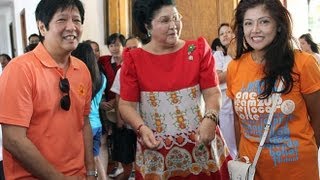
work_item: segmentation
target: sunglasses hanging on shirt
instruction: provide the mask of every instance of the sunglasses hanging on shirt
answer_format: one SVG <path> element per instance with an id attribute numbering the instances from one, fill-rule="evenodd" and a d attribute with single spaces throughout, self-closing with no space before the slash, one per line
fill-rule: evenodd
<path id="1" fill-rule="evenodd" d="M 62 92 L 66 94 L 61 98 L 60 102 L 60 106 L 63 110 L 68 111 L 70 109 L 71 103 L 69 92 L 70 90 L 70 86 L 69 82 L 67 78 L 60 78 L 59 87 Z"/>

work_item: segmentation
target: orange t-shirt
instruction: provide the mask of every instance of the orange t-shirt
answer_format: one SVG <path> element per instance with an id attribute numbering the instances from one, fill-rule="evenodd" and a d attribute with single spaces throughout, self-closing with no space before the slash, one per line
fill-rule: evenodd
<path id="1" fill-rule="evenodd" d="M 64 94 L 62 92 L 59 87 L 60 77 L 63 77 L 63 72 L 49 54 L 41 42 L 33 51 L 18 57 L 10 62 L 6 67 L 0 78 L 0 123 L 13 125 L 22 126 L 27 128 L 27 136 L 34 144 L 46 160 L 47 160 L 59 171 L 66 175 L 85 175 L 84 152 L 84 143 L 82 131 L 84 123 L 84 117 L 88 115 L 90 110 L 91 92 L 91 81 L 90 74 L 85 64 L 73 57 L 70 58 L 71 62 L 66 74 L 70 84 L 70 90 L 71 106 L 69 111 L 63 110 L 60 106 L 60 100 Z M 6 179 L 35 179 L 32 175 L 24 169 L 21 165 L 8 151 L 4 150 L 4 155 L 3 160 Z"/>
<path id="2" fill-rule="evenodd" d="M 302 95 L 312 93 L 320 89 L 320 73 L 319 68 L 314 58 L 308 54 L 295 51 L 295 61 L 293 70 L 298 76 L 294 75 L 294 84 L 290 93 L 281 95 L 279 99 L 268 136 L 257 164 L 257 169 L 255 179 L 270 179 L 275 180 L 290 179 L 319 180 L 317 156 L 317 148 L 314 136 L 314 132 L 308 119 L 308 115 L 306 105 Z M 255 63 L 251 57 L 251 53 L 246 53 L 238 60 L 234 60 L 229 64 L 227 74 L 227 95 L 234 101 L 234 107 L 240 123 L 240 130 L 241 134 L 239 148 L 240 156 L 248 156 L 252 162 L 257 150 L 271 107 L 271 98 L 261 100 L 257 98 L 261 91 L 260 83 L 263 76 L 263 65 Z"/>

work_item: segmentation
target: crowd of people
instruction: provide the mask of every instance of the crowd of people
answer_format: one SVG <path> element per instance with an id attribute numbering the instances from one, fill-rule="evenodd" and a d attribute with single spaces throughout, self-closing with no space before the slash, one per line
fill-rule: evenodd
<path id="1" fill-rule="evenodd" d="M 50 180 L 65 179 L 148 179 L 209 179 L 226 180 L 230 179 L 227 164 L 229 160 L 246 155 L 252 163 L 256 154 L 273 103 L 277 103 L 269 133 L 256 167 L 255 180 L 276 179 L 298 179 L 319 180 L 319 172 L 318 151 L 320 143 L 320 114 L 317 110 L 320 105 L 320 64 L 319 46 L 313 40 L 310 33 L 299 36 L 299 47 L 295 48 L 292 33 L 292 22 L 290 14 L 279 0 L 241 0 L 237 5 L 233 24 L 223 23 L 218 27 L 217 37 L 210 46 L 203 36 L 193 40 L 185 40 L 180 38 L 182 30 L 182 17 L 173 0 L 135 0 L 133 7 L 133 18 L 139 30 L 144 36 L 143 44 L 139 37 L 133 36 L 126 37 L 118 32 L 108 36 L 107 45 L 110 55 L 101 55 L 99 44 L 93 40 L 81 40 L 85 13 L 83 5 L 80 0 L 40 0 L 35 12 L 39 34 L 33 34 L 28 37 L 29 42 L 24 54 L 13 59 L 8 54 L 0 54 L 0 59 L 2 72 L 0 78 L 0 119 L 3 150 L 0 157 L 0 179 L 46 179 Z M 273 102 L 273 95 L 280 94 L 279 100 Z M 277 91 L 277 85 L 283 82 L 283 88 Z"/>

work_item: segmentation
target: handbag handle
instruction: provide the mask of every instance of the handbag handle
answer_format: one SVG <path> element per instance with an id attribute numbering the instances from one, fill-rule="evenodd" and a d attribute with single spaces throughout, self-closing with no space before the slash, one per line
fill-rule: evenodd
<path id="1" fill-rule="evenodd" d="M 274 93 L 272 96 L 272 107 L 269 114 L 267 123 L 264 129 L 264 131 L 259 145 L 258 149 L 254 158 L 254 160 L 251 167 L 253 169 L 255 169 L 257 163 L 259 158 L 264 144 L 268 135 L 273 118 L 274 113 L 276 110 L 277 102 L 279 98 L 281 95 L 281 93 Z M 277 92 L 278 92 L 282 89 L 283 85 L 283 81 L 280 79 L 279 78 L 279 83 L 277 88 L 276 91 Z"/>

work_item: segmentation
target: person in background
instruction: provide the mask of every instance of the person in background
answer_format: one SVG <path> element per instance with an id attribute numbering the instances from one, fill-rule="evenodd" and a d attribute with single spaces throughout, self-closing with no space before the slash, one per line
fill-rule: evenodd
<path id="1" fill-rule="evenodd" d="M 133 17 L 140 31 L 149 36 L 149 42 L 140 48 L 125 51 L 123 55 L 123 64 L 121 69 L 119 110 L 122 117 L 138 134 L 137 151 L 135 165 L 136 179 L 226 179 L 230 179 L 226 167 L 228 161 L 231 157 L 227 155 L 226 147 L 217 127 L 221 93 L 219 87 L 218 76 L 215 72 L 214 61 L 210 47 L 203 37 L 186 41 L 179 38 L 182 28 L 182 17 L 177 9 L 174 1 L 170 0 L 163 1 L 155 0 L 136 0 L 133 7 Z M 213 145 L 213 150 L 209 144 L 214 138 Z M 140 112 L 136 112 L 138 103 Z M 200 101 L 203 94 L 204 101 Z"/>
<path id="2" fill-rule="evenodd" d="M 91 107 L 89 116 L 90 124 L 92 129 L 93 139 L 93 153 L 96 167 L 98 171 L 98 175 L 99 179 L 103 180 L 107 180 L 106 173 L 100 158 L 99 158 L 101 142 L 102 132 L 102 124 L 100 120 L 99 109 L 103 93 L 106 87 L 106 78 L 99 70 L 96 57 L 90 44 L 88 43 L 79 43 L 78 47 L 72 53 L 72 55 L 78 58 L 84 62 L 88 68 L 90 72 L 92 81 L 92 94 Z"/>
<path id="3" fill-rule="evenodd" d="M 92 135 L 90 123 L 88 117 L 90 111 L 91 91 L 92 86 L 90 73 L 84 63 L 70 54 L 77 47 L 82 34 L 82 27 L 84 19 L 84 9 L 80 0 L 40 0 L 35 11 L 37 26 L 44 40 L 33 50 L 16 58 L 9 63 L 0 78 L 0 122 L 2 126 L 3 138 L 3 160 L 6 179 L 77 179 L 83 179 L 92 180 L 96 179 L 96 173 L 92 149 Z"/>
<path id="4" fill-rule="evenodd" d="M 99 113 L 100 119 L 102 126 L 102 133 L 100 150 L 99 159 L 102 162 L 103 168 L 106 172 L 107 171 L 108 165 L 108 150 L 107 145 L 108 147 L 107 140 L 107 120 L 105 110 L 104 111 L 100 105 L 99 109 Z M 102 67 L 101 63 L 98 61 L 100 57 L 100 49 L 99 44 L 95 41 L 90 40 L 86 40 L 85 43 L 91 44 L 90 45 L 93 50 L 99 69 L 99 71 L 105 75 L 104 69 Z M 105 96 L 104 92 L 102 98 L 101 102 L 104 101 L 105 97 Z"/>
<path id="5" fill-rule="evenodd" d="M 320 64 L 320 60 L 319 47 L 313 40 L 311 34 L 307 33 L 308 34 L 304 34 L 299 37 L 300 47 L 302 50 L 311 54 L 315 57 L 318 63 L 319 64 Z"/>
<path id="6" fill-rule="evenodd" d="M 0 54 L 0 62 L 2 67 L 2 71 L 4 69 L 11 60 L 11 57 L 7 54 Z"/>
<path id="7" fill-rule="evenodd" d="M 220 39 L 219 38 L 215 38 L 212 42 L 211 47 L 213 55 L 214 53 L 214 52 L 218 51 L 222 51 L 222 52 L 226 51 L 226 50 L 221 43 Z"/>
<path id="8" fill-rule="evenodd" d="M 237 52 L 236 59 L 230 62 L 227 71 L 227 94 L 233 101 L 235 113 L 235 124 L 239 156 L 248 156 L 252 163 L 256 153 L 273 103 L 273 94 L 280 93 L 277 103 L 270 130 L 257 163 L 255 176 L 255 180 L 263 180 L 268 179 L 275 180 L 290 179 L 319 180 L 317 156 L 317 151 L 320 144 L 320 71 L 314 57 L 307 53 L 294 49 L 292 42 L 292 24 L 291 17 L 288 11 L 282 4 L 280 0 L 242 0 L 235 9 L 235 31 Z M 284 84 L 280 90 L 276 90 L 281 80 Z"/>
<path id="9" fill-rule="evenodd" d="M 222 97 L 222 104 L 219 115 L 220 124 L 221 131 L 228 147 L 232 158 L 236 158 L 237 154 L 237 149 L 236 145 L 234 125 L 233 110 L 231 99 L 226 96 L 226 80 L 227 68 L 229 63 L 233 58 L 227 54 L 230 43 L 235 36 L 229 24 L 227 23 L 222 23 L 218 29 L 218 36 L 220 40 L 222 45 L 223 51 L 216 51 L 214 54 L 214 58 L 216 62 L 216 71 L 218 75 Z"/>
<path id="10" fill-rule="evenodd" d="M 127 38 L 125 42 L 125 48 L 131 49 L 140 48 L 142 46 L 142 42 L 141 41 L 138 37 L 132 36 L 131 36 Z"/>
<path id="11" fill-rule="evenodd" d="M 135 161 L 136 149 L 136 143 L 137 137 L 131 126 L 125 123 L 123 119 L 121 117 L 118 108 L 119 101 L 120 95 L 120 77 L 121 67 L 117 72 L 113 84 L 110 90 L 116 94 L 116 104 L 117 120 L 117 124 L 118 132 L 116 133 L 118 138 L 116 138 L 116 142 L 114 146 L 115 158 L 116 161 L 120 162 L 124 170 L 123 177 L 122 175 L 121 179 L 135 178 L 133 173 L 131 173 L 133 169 L 133 162 Z M 131 49 L 140 48 L 142 44 L 139 38 L 135 37 L 132 36 L 126 39 L 125 48 Z"/>
<path id="12" fill-rule="evenodd" d="M 108 167 L 107 174 L 113 178 L 124 172 L 123 169 L 118 162 L 114 161 L 114 153 L 113 149 L 115 141 L 116 126 L 116 122 L 115 99 L 115 94 L 110 89 L 112 85 L 117 71 L 121 66 L 122 60 L 122 56 L 123 48 L 125 44 L 125 37 L 119 33 L 115 33 L 110 35 L 107 39 L 107 45 L 111 54 L 112 55 L 101 56 L 98 63 L 99 63 L 103 72 L 104 72 L 108 82 L 107 87 L 105 90 L 105 97 L 100 105 L 106 115 L 104 118 L 107 123 L 107 141 L 109 154 L 108 158 Z"/>
<path id="13" fill-rule="evenodd" d="M 28 37 L 29 45 L 34 44 L 38 44 L 40 41 L 40 36 L 39 35 L 34 33 L 35 34 L 32 34 Z"/>
<path id="14" fill-rule="evenodd" d="M 94 41 L 90 40 L 86 40 L 85 42 L 90 44 L 90 45 L 92 48 L 96 59 L 99 60 L 100 56 L 100 48 L 98 43 Z"/>

